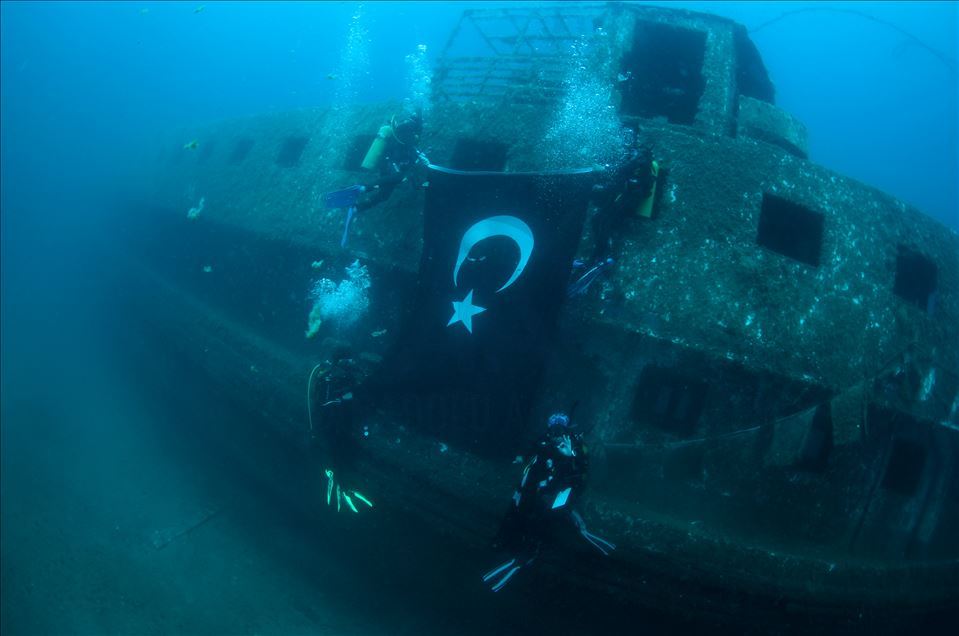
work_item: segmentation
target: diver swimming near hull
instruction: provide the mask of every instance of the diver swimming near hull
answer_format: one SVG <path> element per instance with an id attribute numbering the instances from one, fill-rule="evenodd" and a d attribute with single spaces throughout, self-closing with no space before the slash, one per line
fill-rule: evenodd
<path id="1" fill-rule="evenodd" d="M 418 111 L 398 119 L 394 114 L 389 123 L 381 126 L 361 164 L 361 169 L 377 173 L 377 177 L 366 184 L 355 185 L 327 194 L 324 198 L 324 207 L 347 209 L 341 244 L 342 248 L 347 245 L 350 226 L 356 213 L 369 209 L 387 200 L 400 184 L 409 180 L 416 166 L 428 163 L 417 147 L 422 131 L 422 115 Z"/>
<path id="2" fill-rule="evenodd" d="M 605 181 L 593 187 L 593 203 L 596 209 L 590 219 L 589 226 L 593 239 L 593 249 L 590 260 L 594 263 L 601 263 L 606 261 L 612 251 L 613 236 L 619 232 L 626 221 L 631 218 L 648 218 L 652 216 L 656 193 L 656 183 L 659 176 L 659 164 L 652 159 L 652 152 L 648 147 L 642 146 L 633 149 L 619 167 Z"/>
<path id="3" fill-rule="evenodd" d="M 493 541 L 493 547 L 507 555 L 507 559 L 484 574 L 483 579 L 493 592 L 498 592 L 523 568 L 533 563 L 544 547 L 552 543 L 555 535 L 565 529 L 574 529 L 605 557 L 616 548 L 614 544 L 588 531 L 584 520 L 575 507 L 584 487 L 588 466 L 588 455 L 581 433 L 574 430 L 566 413 L 556 413 L 549 417 L 547 431 L 535 444 L 526 458 L 521 480 L 513 495 L 511 504 Z"/>
<path id="4" fill-rule="evenodd" d="M 308 382 L 308 409 L 312 447 L 318 465 L 323 466 L 323 474 L 326 480 L 326 504 L 340 511 L 344 506 L 355 513 L 359 513 L 359 506 L 373 507 L 373 503 L 353 487 L 357 483 L 356 466 L 360 452 L 359 435 L 357 429 L 357 404 L 355 392 L 362 379 L 362 373 L 346 348 L 340 348 L 332 355 L 332 362 L 314 367 Z"/>

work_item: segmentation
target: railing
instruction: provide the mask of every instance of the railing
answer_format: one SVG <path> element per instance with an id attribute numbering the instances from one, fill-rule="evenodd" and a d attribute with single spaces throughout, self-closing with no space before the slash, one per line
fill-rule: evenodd
<path id="1" fill-rule="evenodd" d="M 437 65 L 432 84 L 435 102 L 452 101 L 477 101 L 492 105 L 498 103 L 543 104 L 555 101 L 561 92 L 569 60 L 570 49 L 577 40 L 592 37 L 605 15 L 605 5 L 466 10 L 463 14 L 450 36 Z"/>

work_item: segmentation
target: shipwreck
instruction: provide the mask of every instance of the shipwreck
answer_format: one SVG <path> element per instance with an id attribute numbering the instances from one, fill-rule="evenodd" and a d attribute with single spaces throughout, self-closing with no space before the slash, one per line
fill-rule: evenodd
<path id="1" fill-rule="evenodd" d="M 574 418 L 586 429 L 593 465 L 584 517 L 619 548 L 603 560 L 577 544 L 544 559 L 537 572 L 612 608 L 639 608 L 740 629 L 790 626 L 887 630 L 955 616 L 959 583 L 959 236 L 903 202 L 809 160 L 805 125 L 775 105 L 775 89 L 744 26 L 716 16 L 664 8 L 565 4 L 553 7 L 466 10 L 435 67 L 421 148 L 433 166 L 453 172 L 540 174 L 584 168 L 578 179 L 600 177 L 604 145 L 628 128 L 649 147 L 659 167 L 651 216 L 631 219 L 613 239 L 614 265 L 582 295 L 544 304 L 537 347 L 524 351 L 522 373 L 509 374 L 509 408 L 496 401 L 504 382 L 485 393 L 462 383 L 437 384 L 435 367 L 413 382 L 425 358 L 409 345 L 433 252 L 425 255 L 426 201 L 436 183 L 399 188 L 388 201 L 356 217 L 347 247 L 341 246 L 344 212 L 322 207 L 322 194 L 367 179 L 360 164 L 379 127 L 402 106 L 395 102 L 267 114 L 164 133 L 141 161 L 149 177 L 137 185 L 123 294 L 145 332 L 256 423 L 215 429 L 240 462 L 318 525 L 326 518 L 318 479 L 316 496 L 290 496 L 285 474 L 256 464 L 264 436 L 305 466 L 298 474 L 309 481 L 306 381 L 312 367 L 345 339 L 371 368 L 380 389 L 365 421 L 363 469 L 379 515 L 419 526 L 463 557 L 466 588 L 490 558 L 488 546 L 518 475 L 513 460 L 556 408 L 574 408 Z M 312 282 L 320 275 L 336 279 L 356 260 L 369 269 L 369 309 L 347 332 L 324 324 L 313 338 L 304 338 Z M 589 207 L 584 201 L 564 226 L 569 233 L 551 283 L 563 295 L 572 259 L 589 253 Z M 603 112 L 570 102 L 570 91 L 590 83 Z M 440 328 L 465 340 L 471 333 L 442 314 Z M 473 317 L 473 336 L 495 318 L 492 311 Z M 585 153 L 561 151 L 572 142 Z"/>

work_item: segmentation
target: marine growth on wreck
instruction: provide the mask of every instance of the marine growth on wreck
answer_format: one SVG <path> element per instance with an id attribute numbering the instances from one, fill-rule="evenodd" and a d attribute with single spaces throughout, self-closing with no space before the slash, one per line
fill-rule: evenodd
<path id="1" fill-rule="evenodd" d="M 353 575 L 422 592 L 493 634 L 497 611 L 516 618 L 501 633 L 809 633 L 946 632 L 959 602 L 959 235 L 913 206 L 815 162 L 806 125 L 777 105 L 775 85 L 746 26 L 725 18 L 678 8 L 621 3 L 522 4 L 464 8 L 441 50 L 418 45 L 397 62 L 407 91 L 392 101 L 362 103 L 359 90 L 371 63 L 364 7 L 352 12 L 341 57 L 323 71 L 335 98 L 329 106 L 269 112 L 164 130 L 142 154 L 150 176 L 129 189 L 140 223 L 127 232 L 116 284 L 125 311 L 182 374 L 243 416 L 195 430 L 258 502 L 358 561 Z M 229 510 L 211 506 L 161 535 L 163 549 Z"/>

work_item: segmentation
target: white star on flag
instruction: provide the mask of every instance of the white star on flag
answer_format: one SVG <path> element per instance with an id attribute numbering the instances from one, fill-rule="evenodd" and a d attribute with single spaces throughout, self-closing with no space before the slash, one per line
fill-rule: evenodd
<path id="1" fill-rule="evenodd" d="M 475 306 L 472 302 L 473 290 L 470 290 L 462 302 L 452 301 L 453 308 L 454 312 L 447 325 L 448 327 L 453 325 L 458 322 L 462 322 L 465 328 L 472 334 L 472 317 L 487 310 L 486 308 Z"/>

